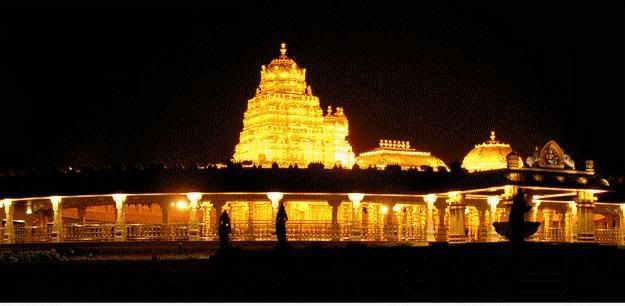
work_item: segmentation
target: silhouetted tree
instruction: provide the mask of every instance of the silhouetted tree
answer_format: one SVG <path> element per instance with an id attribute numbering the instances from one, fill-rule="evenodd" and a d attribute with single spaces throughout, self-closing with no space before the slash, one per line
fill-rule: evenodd
<path id="1" fill-rule="evenodd" d="M 278 243 L 279 246 L 283 246 L 286 245 L 287 241 L 286 230 L 286 223 L 288 219 L 288 218 L 284 205 L 281 203 L 277 213 L 276 220 L 276 232 Z"/>
<path id="2" fill-rule="evenodd" d="M 231 225 L 229 216 L 226 210 L 224 210 L 220 217 L 219 221 L 219 229 L 220 249 L 224 249 L 228 248 L 229 242 L 229 236 L 231 229 Z"/>

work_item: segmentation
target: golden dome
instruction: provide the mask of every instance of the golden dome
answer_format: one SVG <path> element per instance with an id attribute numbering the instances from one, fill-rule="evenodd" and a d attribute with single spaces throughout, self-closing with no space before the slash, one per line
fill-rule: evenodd
<path id="1" fill-rule="evenodd" d="M 268 93 L 307 94 L 312 91 L 305 81 L 305 77 L 306 69 L 300 68 L 297 63 L 286 55 L 286 43 L 282 42 L 280 49 L 280 56 L 277 58 L 272 60 L 267 66 L 263 65 L 261 68 L 261 80 L 258 92 L 261 94 Z"/>
<path id="2" fill-rule="evenodd" d="M 478 145 L 467 154 L 463 160 L 462 167 L 468 170 L 469 172 L 482 171 L 507 168 L 507 155 L 513 152 L 513 151 L 510 145 L 501 142 L 495 139 L 495 132 L 491 130 L 490 140 Z"/>
<path id="3" fill-rule="evenodd" d="M 408 169 L 412 167 L 418 168 L 422 166 L 427 166 L 432 167 L 434 171 L 438 171 L 437 167 L 443 167 L 447 168 L 446 164 L 441 160 L 433 155 L 429 152 L 420 152 L 410 147 L 410 143 L 406 141 L 386 140 L 380 140 L 379 147 L 371 151 L 361 153 L 356 159 L 356 163 L 362 168 L 367 168 L 370 166 L 380 169 L 384 168 L 388 165 L 398 165 L 403 169 Z"/>

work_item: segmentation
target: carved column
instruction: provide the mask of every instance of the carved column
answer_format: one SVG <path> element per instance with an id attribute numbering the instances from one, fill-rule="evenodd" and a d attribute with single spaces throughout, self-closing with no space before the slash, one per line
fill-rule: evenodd
<path id="1" fill-rule="evenodd" d="M 82 205 L 77 208 L 78 222 L 80 225 L 84 225 L 86 220 L 86 215 L 87 207 Z"/>
<path id="2" fill-rule="evenodd" d="M 13 222 L 14 208 L 14 204 L 10 199 L 6 199 L 2 201 L 2 202 L 4 209 L 6 220 L 4 231 L 4 242 L 7 243 L 14 243 L 15 241 L 14 228 Z"/>
<path id="3" fill-rule="evenodd" d="M 364 220 L 359 219 L 358 213 L 361 207 L 361 202 L 364 198 L 364 194 L 360 193 L 351 193 L 347 195 L 349 199 L 352 203 L 352 210 L 350 227 L 351 229 L 351 239 L 349 240 L 359 241 L 363 239 L 361 228 L 361 222 Z M 364 213 L 361 218 L 365 218 Z"/>
<path id="4" fill-rule="evenodd" d="M 619 208 L 619 213 L 618 234 L 618 245 L 621 246 L 625 245 L 625 204 L 621 204 Z"/>
<path id="5" fill-rule="evenodd" d="M 448 202 L 450 206 L 450 225 L 449 242 L 465 242 L 467 238 L 465 232 L 465 206 L 463 202 L 463 198 L 462 194 L 454 192 L 450 192 Z"/>
<path id="6" fill-rule="evenodd" d="M 436 241 L 435 236 L 434 223 L 434 219 L 433 212 L 435 207 L 435 203 L 437 199 L 437 196 L 433 194 L 428 194 L 430 195 L 424 196 L 424 200 L 427 206 L 426 215 L 426 242 L 432 242 Z"/>
<path id="7" fill-rule="evenodd" d="M 187 194 L 187 198 L 189 201 L 190 212 L 189 219 L 189 241 L 198 241 L 200 236 L 199 229 L 199 223 L 197 215 L 198 210 L 199 206 L 199 202 L 202 197 L 201 193 L 192 192 Z"/>
<path id="8" fill-rule="evenodd" d="M 594 213 L 594 203 L 596 199 L 591 191 L 579 191 L 576 202 L 577 204 L 577 241 L 582 242 L 595 242 L 595 232 L 593 215 Z"/>
<path id="9" fill-rule="evenodd" d="M 438 229 L 436 237 L 438 242 L 447 242 L 448 238 L 447 231 L 447 225 L 445 222 L 446 211 L 447 207 L 447 203 L 445 202 L 439 202 L 436 206 L 437 211 L 439 220 L 438 225 Z"/>
<path id="10" fill-rule="evenodd" d="M 496 214 L 497 207 L 500 201 L 500 198 L 496 196 L 492 196 L 492 197 L 487 198 L 488 207 L 489 209 L 488 211 L 489 215 L 488 220 L 489 218 L 488 235 L 487 240 L 490 242 L 495 242 L 499 240 L 499 237 L 497 233 L 493 224 L 494 222 L 498 222 Z"/>
<path id="11" fill-rule="evenodd" d="M 126 200 L 126 195 L 122 194 L 115 194 L 112 196 L 115 203 L 116 215 L 116 220 L 114 228 L 114 241 L 126 241 L 126 234 L 125 215 L 124 210 L 125 206 L 124 203 Z"/>
<path id="12" fill-rule="evenodd" d="M 487 241 L 488 237 L 488 231 L 489 227 L 488 220 L 488 214 L 489 210 L 482 207 L 476 207 L 476 208 L 478 212 L 478 219 L 479 223 L 478 230 L 478 238 L 477 236 L 478 241 L 482 242 Z"/>
<path id="13" fill-rule="evenodd" d="M 549 241 L 552 239 L 551 234 L 550 228 L 551 222 L 551 211 L 549 210 L 543 209 L 542 213 L 543 215 L 543 241 Z"/>
<path id="14" fill-rule="evenodd" d="M 165 225 L 169 224 L 169 208 L 170 206 L 165 203 L 161 202 L 160 201 L 159 205 L 161 209 L 162 219 L 162 224 Z"/>
<path id="15" fill-rule="evenodd" d="M 255 238 L 254 225 L 254 214 L 255 204 L 253 201 L 249 201 L 248 204 L 247 217 L 248 229 L 247 227 L 248 232 L 248 236 L 249 240 L 254 240 Z"/>
<path id="16" fill-rule="evenodd" d="M 340 198 L 330 198 L 329 200 L 328 198 L 328 203 L 331 207 L 332 208 L 331 223 L 331 240 L 336 241 L 340 240 L 340 228 L 338 220 L 338 214 L 339 208 L 342 202 Z"/>
<path id="17" fill-rule="evenodd" d="M 61 204 L 61 198 L 57 196 L 50 197 L 50 200 L 52 205 L 53 215 L 53 223 L 51 235 L 51 242 L 62 242 L 62 227 Z"/>
<path id="18" fill-rule="evenodd" d="M 202 208 L 202 221 L 203 225 L 202 232 L 202 236 L 206 239 L 210 239 L 208 240 L 214 239 L 214 236 L 212 230 L 213 226 L 213 222 L 211 220 L 211 213 L 213 205 L 212 203 L 208 201 L 204 201 L 201 206 Z"/>
<path id="19" fill-rule="evenodd" d="M 397 241 L 397 236 L 394 230 L 394 220 L 395 214 L 394 209 L 395 203 L 383 203 L 380 211 L 384 214 L 382 232 L 383 230 L 382 236 L 383 240 L 390 241 Z"/>

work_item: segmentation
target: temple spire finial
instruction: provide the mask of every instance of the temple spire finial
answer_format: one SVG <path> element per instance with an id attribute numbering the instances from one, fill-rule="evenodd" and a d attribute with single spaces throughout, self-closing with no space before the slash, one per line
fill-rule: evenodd
<path id="1" fill-rule="evenodd" d="M 496 138 L 495 133 L 495 131 L 491 131 L 490 134 L 490 139 L 491 141 L 495 141 L 495 136 Z"/>
<path id="2" fill-rule="evenodd" d="M 286 55 L 286 51 L 287 51 L 286 47 L 286 43 L 283 41 L 282 43 L 281 41 L 280 48 L 280 52 L 282 56 Z"/>

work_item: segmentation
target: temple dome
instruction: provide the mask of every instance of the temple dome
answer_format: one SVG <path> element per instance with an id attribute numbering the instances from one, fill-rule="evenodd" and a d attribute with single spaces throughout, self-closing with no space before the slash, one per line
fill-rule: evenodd
<path id="1" fill-rule="evenodd" d="M 286 55 L 286 43 L 281 43 L 280 50 L 280 54 L 278 58 L 272 60 L 267 66 L 263 65 L 261 68 L 261 81 L 257 92 L 260 94 L 270 93 L 291 94 L 301 94 L 312 95 L 312 89 L 306 84 L 305 77 L 306 69 L 298 67 L 297 63 Z"/>
<path id="2" fill-rule="evenodd" d="M 495 139 L 495 132 L 491 131 L 490 139 L 482 144 L 478 144 L 467 154 L 463 160 L 462 167 L 468 170 L 469 172 L 484 171 L 507 168 L 507 155 L 513 152 L 513 151 L 510 145 L 501 142 Z"/>
<path id="3" fill-rule="evenodd" d="M 434 156 L 429 152 L 425 152 L 417 151 L 411 147 L 409 142 L 405 141 L 385 140 L 380 140 L 379 147 L 371 151 L 361 153 L 356 159 L 356 163 L 362 168 L 373 167 L 380 169 L 384 169 L 387 165 L 397 165 L 404 169 L 415 168 L 419 168 L 423 166 L 427 166 L 432 167 L 434 171 L 438 171 L 439 167 L 448 168 L 442 160 Z"/>

